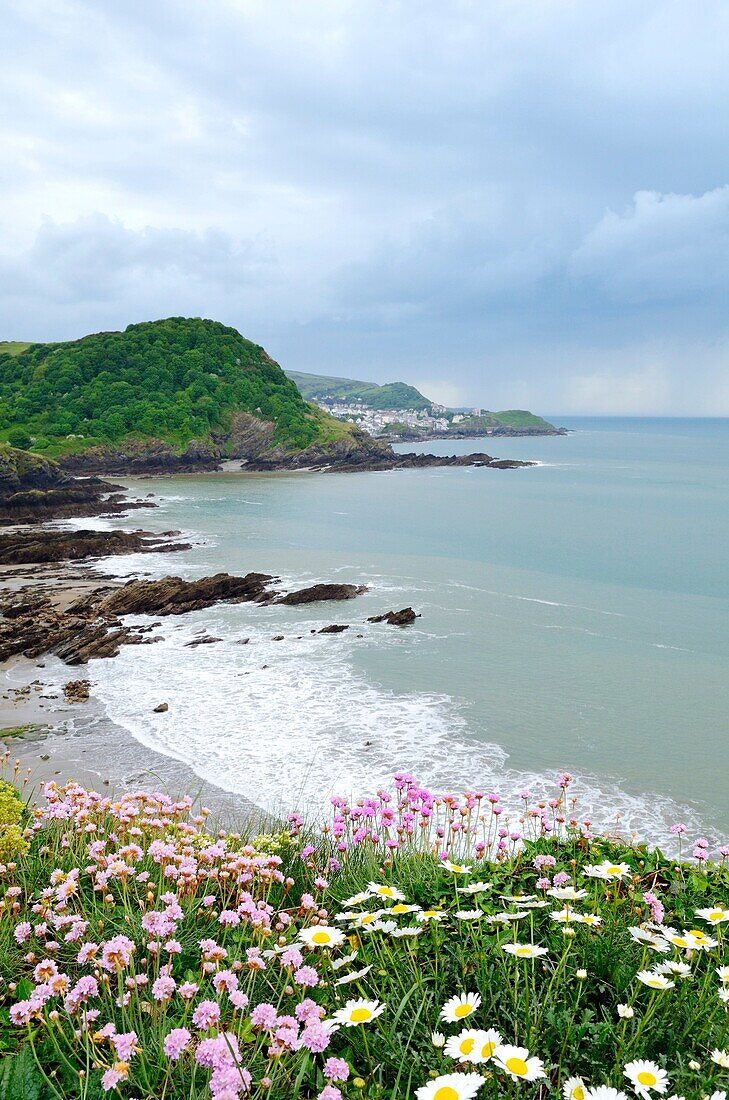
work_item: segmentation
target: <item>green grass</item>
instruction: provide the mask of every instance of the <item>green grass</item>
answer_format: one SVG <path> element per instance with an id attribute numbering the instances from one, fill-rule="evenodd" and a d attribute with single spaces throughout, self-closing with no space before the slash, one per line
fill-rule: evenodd
<path id="1" fill-rule="evenodd" d="M 205 815 L 153 795 L 129 795 L 117 802 L 76 788 L 50 792 L 51 812 L 27 819 L 26 852 L 6 860 L 1 882 L 0 937 L 4 984 L 0 988 L 0 1098 L 98 1100 L 116 1071 L 116 1096 L 161 1100 L 207 1100 L 230 1075 L 228 1099 L 242 1092 L 241 1073 L 250 1073 L 250 1100 L 308 1097 L 397 1100 L 414 1095 L 453 1100 L 443 1074 L 478 1072 L 478 1098 L 559 1096 L 567 1079 L 580 1076 L 587 1086 L 607 1085 L 630 1092 L 623 1070 L 637 1058 L 649 1059 L 668 1073 L 671 1094 L 697 1100 L 725 1086 L 729 1076 L 710 1054 L 729 1045 L 728 1011 L 718 992 L 729 987 L 716 970 L 727 963 L 722 923 L 714 925 L 695 912 L 729 900 L 729 871 L 724 863 L 693 865 L 652 850 L 591 836 L 586 827 L 558 823 L 566 795 L 549 815 L 555 831 L 544 831 L 536 805 L 527 805 L 523 842 L 507 841 L 497 859 L 497 830 L 504 821 L 485 799 L 427 799 L 402 786 L 391 800 L 341 804 L 327 829 L 305 829 L 298 820 L 272 837 L 207 831 Z M 354 997 L 375 1008 L 372 1020 L 335 1030 L 316 1051 L 298 1012 L 337 1021 Z M 474 1063 L 452 1049 L 464 1028 L 497 1029 L 501 1053 Z M 533 1083 L 510 1078 L 502 1043 L 527 1048 L 539 1074 Z M 636 975 L 669 961 L 687 974 L 670 973 L 666 990 L 649 989 Z M 442 827 L 451 855 L 467 862 L 443 863 L 421 821 Z M 463 994 L 474 994 L 475 1010 L 453 1022 L 443 1018 L 444 1005 Z M 179 1061 L 164 1055 L 165 1039 L 175 1027 L 191 1033 Z M 547 892 L 544 879 L 575 885 L 579 896 L 571 902 Z M 660 936 L 650 930 L 652 899 L 666 906 Z M 331 1056 L 344 1063 L 341 1079 L 324 1092 Z M 534 944 L 546 952 L 534 959 L 516 957 L 506 948 Z M 129 949 L 117 963 L 106 955 L 120 935 Z M 263 1004 L 279 1021 L 270 1031 L 253 1009 Z M 211 1039 L 220 1072 L 212 1077 L 204 1043 Z M 79 980 L 93 979 L 84 1005 L 76 1005 Z M 204 1024 L 195 1012 L 203 1002 L 213 1003 L 214 1015 Z M 115 1050 L 113 1033 L 124 1033 L 131 1057 Z M 589 868 L 606 860 L 605 879 L 592 877 Z M 689 950 L 678 945 L 684 928 L 692 929 Z M 635 936 L 653 936 L 659 953 Z M 303 960 L 281 954 L 296 946 Z M 443 1034 L 446 1047 L 433 1042 L 433 1031 Z M 333 946 L 316 946 L 313 936 L 330 940 Z M 186 1000 L 183 982 L 197 986 Z"/>
<path id="2" fill-rule="evenodd" d="M 0 355 L 16 356 L 27 350 L 31 346 L 31 342 L 11 341 L 0 341 Z"/>

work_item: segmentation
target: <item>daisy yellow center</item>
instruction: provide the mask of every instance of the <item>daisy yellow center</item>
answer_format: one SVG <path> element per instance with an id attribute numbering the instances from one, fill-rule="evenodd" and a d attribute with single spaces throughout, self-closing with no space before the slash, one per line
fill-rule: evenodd
<path id="1" fill-rule="evenodd" d="M 724 910 L 720 909 L 709 910 L 709 915 L 710 919 L 717 919 L 723 916 Z"/>
<path id="2" fill-rule="evenodd" d="M 517 955 L 524 957 L 528 957 L 532 952 L 531 947 L 525 946 L 517 948 Z"/>
<path id="3" fill-rule="evenodd" d="M 643 1070 L 637 1074 L 637 1079 L 638 1083 L 644 1086 L 652 1086 L 656 1084 L 657 1078 L 655 1074 L 651 1071 Z"/>
<path id="4" fill-rule="evenodd" d="M 439 911 L 433 910 L 427 910 L 423 915 L 427 917 L 435 917 L 439 915 Z"/>
<path id="5" fill-rule="evenodd" d="M 585 1100 L 585 1092 L 583 1086 L 579 1085 L 572 1090 L 571 1096 L 572 1100 Z"/>
<path id="6" fill-rule="evenodd" d="M 465 1039 L 460 1043 L 459 1048 L 460 1052 L 464 1054 L 470 1054 L 472 1051 L 475 1044 L 475 1040 L 471 1037 Z"/>
<path id="7" fill-rule="evenodd" d="M 516 1076 L 526 1076 L 528 1069 L 527 1063 L 522 1059 L 512 1055 L 505 1063 L 507 1069 Z"/>
<path id="8" fill-rule="evenodd" d="M 496 1043 L 489 1041 L 484 1044 L 481 1049 L 481 1056 L 485 1059 L 490 1058 L 496 1048 Z"/>
<path id="9" fill-rule="evenodd" d="M 319 944 L 325 944 L 330 942 L 330 936 L 328 933 L 321 931 L 314 933 L 313 942 Z"/>
<path id="10" fill-rule="evenodd" d="M 394 914 L 400 914 L 408 912 L 408 906 L 401 903 L 393 906 L 391 912 Z"/>
<path id="11" fill-rule="evenodd" d="M 375 914 L 367 914 L 361 918 L 361 924 L 368 924 L 372 922 L 377 919 Z"/>
<path id="12" fill-rule="evenodd" d="M 455 1088 L 448 1086 L 440 1086 L 433 1095 L 433 1100 L 459 1100 L 459 1095 Z"/>
<path id="13" fill-rule="evenodd" d="M 698 940 L 702 940 L 707 938 L 705 933 L 700 930 L 690 930 L 690 934 Z"/>
<path id="14" fill-rule="evenodd" d="M 608 873 L 613 874 L 618 874 L 622 873 L 622 868 L 616 865 L 608 866 Z"/>
<path id="15" fill-rule="evenodd" d="M 371 1010 L 365 1007 L 358 1007 L 353 1010 L 350 1018 L 353 1022 L 360 1023 L 368 1021 L 371 1017 Z"/>
<path id="16" fill-rule="evenodd" d="M 460 1004 L 455 1007 L 454 1014 L 457 1018 L 462 1018 L 470 1015 L 474 1008 L 469 1004 Z"/>
<path id="17" fill-rule="evenodd" d="M 384 887 L 379 889 L 380 896 L 391 897 L 393 893 L 392 888 Z"/>

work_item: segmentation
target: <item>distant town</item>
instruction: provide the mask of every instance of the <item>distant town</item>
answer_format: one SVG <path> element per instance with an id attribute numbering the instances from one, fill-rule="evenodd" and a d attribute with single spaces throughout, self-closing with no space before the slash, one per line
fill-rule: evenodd
<path id="1" fill-rule="evenodd" d="M 447 432 L 452 428 L 472 417 L 480 417 L 486 411 L 475 407 L 467 413 L 455 413 L 444 406 L 433 402 L 428 409 L 409 409 L 405 408 L 385 409 L 375 409 L 361 401 L 342 401 L 328 395 L 315 400 L 317 405 L 338 419 L 352 422 L 372 436 L 376 436 L 397 434 L 398 429 L 405 428 L 428 432 Z M 486 429 L 488 435 L 491 430 Z"/>

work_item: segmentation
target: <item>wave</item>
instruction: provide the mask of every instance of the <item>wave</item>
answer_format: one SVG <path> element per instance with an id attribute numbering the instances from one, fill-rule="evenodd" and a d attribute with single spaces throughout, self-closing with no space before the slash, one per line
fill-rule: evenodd
<path id="1" fill-rule="evenodd" d="M 431 692 L 394 692 L 371 682 L 356 671 L 352 658 L 358 640 L 354 632 L 335 638 L 311 634 L 327 621 L 312 617 L 283 625 L 267 608 L 246 608 L 241 622 L 241 608 L 217 608 L 185 616 L 185 620 L 165 627 L 165 640 L 139 651 L 124 648 L 115 660 L 94 662 L 95 691 L 111 719 L 149 748 L 186 763 L 203 779 L 244 796 L 271 813 L 297 808 L 312 814 L 322 812 L 331 794 L 359 797 L 387 785 L 396 771 L 407 770 L 434 790 L 455 792 L 465 789 L 498 790 L 514 814 L 519 812 L 518 792 L 527 787 L 539 798 L 550 798 L 555 792 L 555 776 L 509 767 L 507 752 L 496 743 L 475 737 L 458 702 L 447 694 Z M 589 815 L 597 827 L 612 829 L 618 815 L 622 833 L 668 842 L 670 824 L 679 818 L 700 831 L 701 817 L 668 798 L 629 793 L 618 784 L 588 777 L 579 782 L 579 815 Z M 215 645 L 186 649 L 183 643 L 198 636 L 201 629 L 224 639 Z M 384 635 L 377 645 L 402 645 L 401 635 Z M 169 712 L 157 715 L 152 709 L 161 702 L 169 702 Z M 272 641 L 272 634 L 285 631 L 285 642 Z M 251 639 L 247 645 L 234 644 L 244 635 Z"/>

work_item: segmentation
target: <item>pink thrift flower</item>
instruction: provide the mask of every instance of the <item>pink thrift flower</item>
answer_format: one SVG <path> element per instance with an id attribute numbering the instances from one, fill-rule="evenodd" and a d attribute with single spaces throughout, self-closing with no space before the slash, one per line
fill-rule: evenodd
<path id="1" fill-rule="evenodd" d="M 220 1021 L 220 1007 L 215 1001 L 205 1000 L 198 1005 L 193 1014 L 192 1021 L 195 1026 L 202 1030 L 206 1030 Z"/>
<path id="2" fill-rule="evenodd" d="M 189 1030 L 184 1028 L 176 1028 L 169 1032 L 164 1041 L 163 1047 L 165 1055 L 172 1061 L 177 1061 L 181 1056 L 191 1039 L 191 1034 Z"/>
<path id="3" fill-rule="evenodd" d="M 324 1076 L 330 1081 L 346 1081 L 349 1076 L 349 1067 L 346 1061 L 340 1058 L 331 1057 L 326 1060 L 324 1067 Z"/>
<path id="4" fill-rule="evenodd" d="M 297 970 L 294 975 L 294 979 L 297 984 L 307 987 L 314 987 L 319 984 L 319 977 L 316 969 L 312 966 L 304 966 Z"/>

